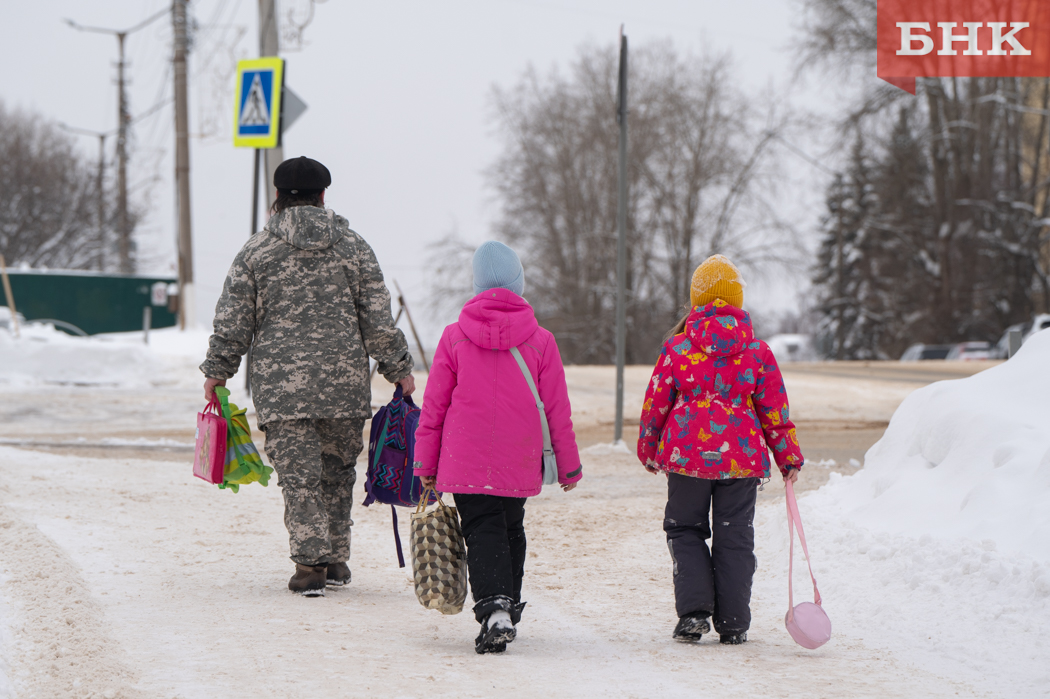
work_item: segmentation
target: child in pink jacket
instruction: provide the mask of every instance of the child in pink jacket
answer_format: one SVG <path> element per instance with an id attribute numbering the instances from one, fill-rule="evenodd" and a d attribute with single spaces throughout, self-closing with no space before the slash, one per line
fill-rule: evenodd
<path id="1" fill-rule="evenodd" d="M 776 361 L 767 344 L 754 338 L 749 314 L 741 309 L 744 285 L 735 266 L 723 255 L 714 255 L 695 270 L 691 290 L 692 307 L 665 342 L 644 399 L 637 452 L 647 471 L 668 475 L 668 497 L 663 524 L 672 558 L 676 609 L 679 620 L 672 637 L 693 643 L 711 631 L 710 616 L 723 644 L 745 643 L 751 619 L 749 603 L 755 568 L 753 520 L 759 481 L 770 476 L 770 450 L 784 479 L 794 482 L 803 459 L 789 414 L 786 390 Z M 705 540 L 712 538 L 710 551 Z"/>
<path id="2" fill-rule="evenodd" d="M 530 371 L 544 407 L 558 468 L 558 481 L 564 491 L 572 490 L 583 475 L 573 429 L 566 383 L 559 351 L 552 333 L 538 326 L 532 308 L 522 297 L 524 282 L 523 268 L 513 249 L 491 240 L 478 248 L 473 259 L 475 297 L 466 303 L 457 322 L 445 327 L 430 370 L 416 436 L 414 474 L 440 492 L 453 492 L 467 546 L 468 570 L 476 620 L 482 625 L 474 646 L 477 653 L 502 652 L 514 637 L 524 603 L 520 601 L 527 542 L 523 526 L 525 498 L 541 493 L 543 438 L 538 408 L 533 394 L 510 349 L 517 347 Z"/>

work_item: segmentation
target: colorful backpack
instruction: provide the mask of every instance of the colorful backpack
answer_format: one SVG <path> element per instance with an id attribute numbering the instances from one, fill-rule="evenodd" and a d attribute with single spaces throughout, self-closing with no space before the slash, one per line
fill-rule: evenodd
<path id="1" fill-rule="evenodd" d="M 397 522 L 396 506 L 414 507 L 418 505 L 423 489 L 419 478 L 413 475 L 415 433 L 421 411 L 409 396 L 403 396 L 402 388 L 398 384 L 392 401 L 378 410 L 372 418 L 370 433 L 368 470 L 365 484 L 366 496 L 363 505 L 368 506 L 377 501 L 391 506 L 395 543 L 400 567 L 405 567 L 403 552 Z"/>

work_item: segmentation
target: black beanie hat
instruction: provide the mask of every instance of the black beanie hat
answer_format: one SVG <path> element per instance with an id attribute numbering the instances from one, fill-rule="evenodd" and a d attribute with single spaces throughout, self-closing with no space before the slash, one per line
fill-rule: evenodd
<path id="1" fill-rule="evenodd" d="M 275 169 L 273 184 L 277 189 L 288 190 L 295 194 L 305 191 L 319 191 L 331 186 L 331 176 L 329 171 L 324 165 L 317 161 L 303 156 L 286 160 Z"/>

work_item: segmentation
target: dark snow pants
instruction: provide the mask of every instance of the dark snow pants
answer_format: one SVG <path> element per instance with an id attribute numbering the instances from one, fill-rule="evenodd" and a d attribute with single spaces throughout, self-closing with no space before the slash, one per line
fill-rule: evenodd
<path id="1" fill-rule="evenodd" d="M 668 474 L 668 500 L 665 510 L 664 529 L 673 562 L 673 577 L 678 617 L 699 611 L 712 614 L 715 629 L 720 635 L 748 630 L 751 621 L 750 602 L 753 577 L 757 563 L 754 553 L 754 532 L 753 523 L 759 478 L 715 480 Z M 713 538 L 710 552 L 705 540 Z M 714 524 L 713 535 L 708 513 Z"/>
<path id="2" fill-rule="evenodd" d="M 467 547 L 468 572 L 476 619 L 481 622 L 498 609 L 507 610 L 515 620 L 520 613 L 519 606 L 526 553 L 526 540 L 523 523 L 525 498 L 514 498 L 480 494 L 457 494 L 454 497 Z"/>

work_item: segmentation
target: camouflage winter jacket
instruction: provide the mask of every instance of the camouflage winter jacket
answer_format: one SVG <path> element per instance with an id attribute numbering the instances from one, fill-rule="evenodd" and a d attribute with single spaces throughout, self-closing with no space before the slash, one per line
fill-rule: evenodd
<path id="1" fill-rule="evenodd" d="M 403 333 L 395 327 L 390 309 L 391 299 L 373 249 L 333 211 L 306 205 L 286 209 L 272 216 L 263 231 L 252 236 L 234 260 L 218 302 L 206 360 L 200 368 L 207 377 L 227 379 L 235 375 L 242 357 L 252 345 L 251 386 L 259 423 L 306 418 L 370 417 L 369 355 L 379 361 L 378 371 L 393 383 L 409 375 L 413 362 Z"/>

